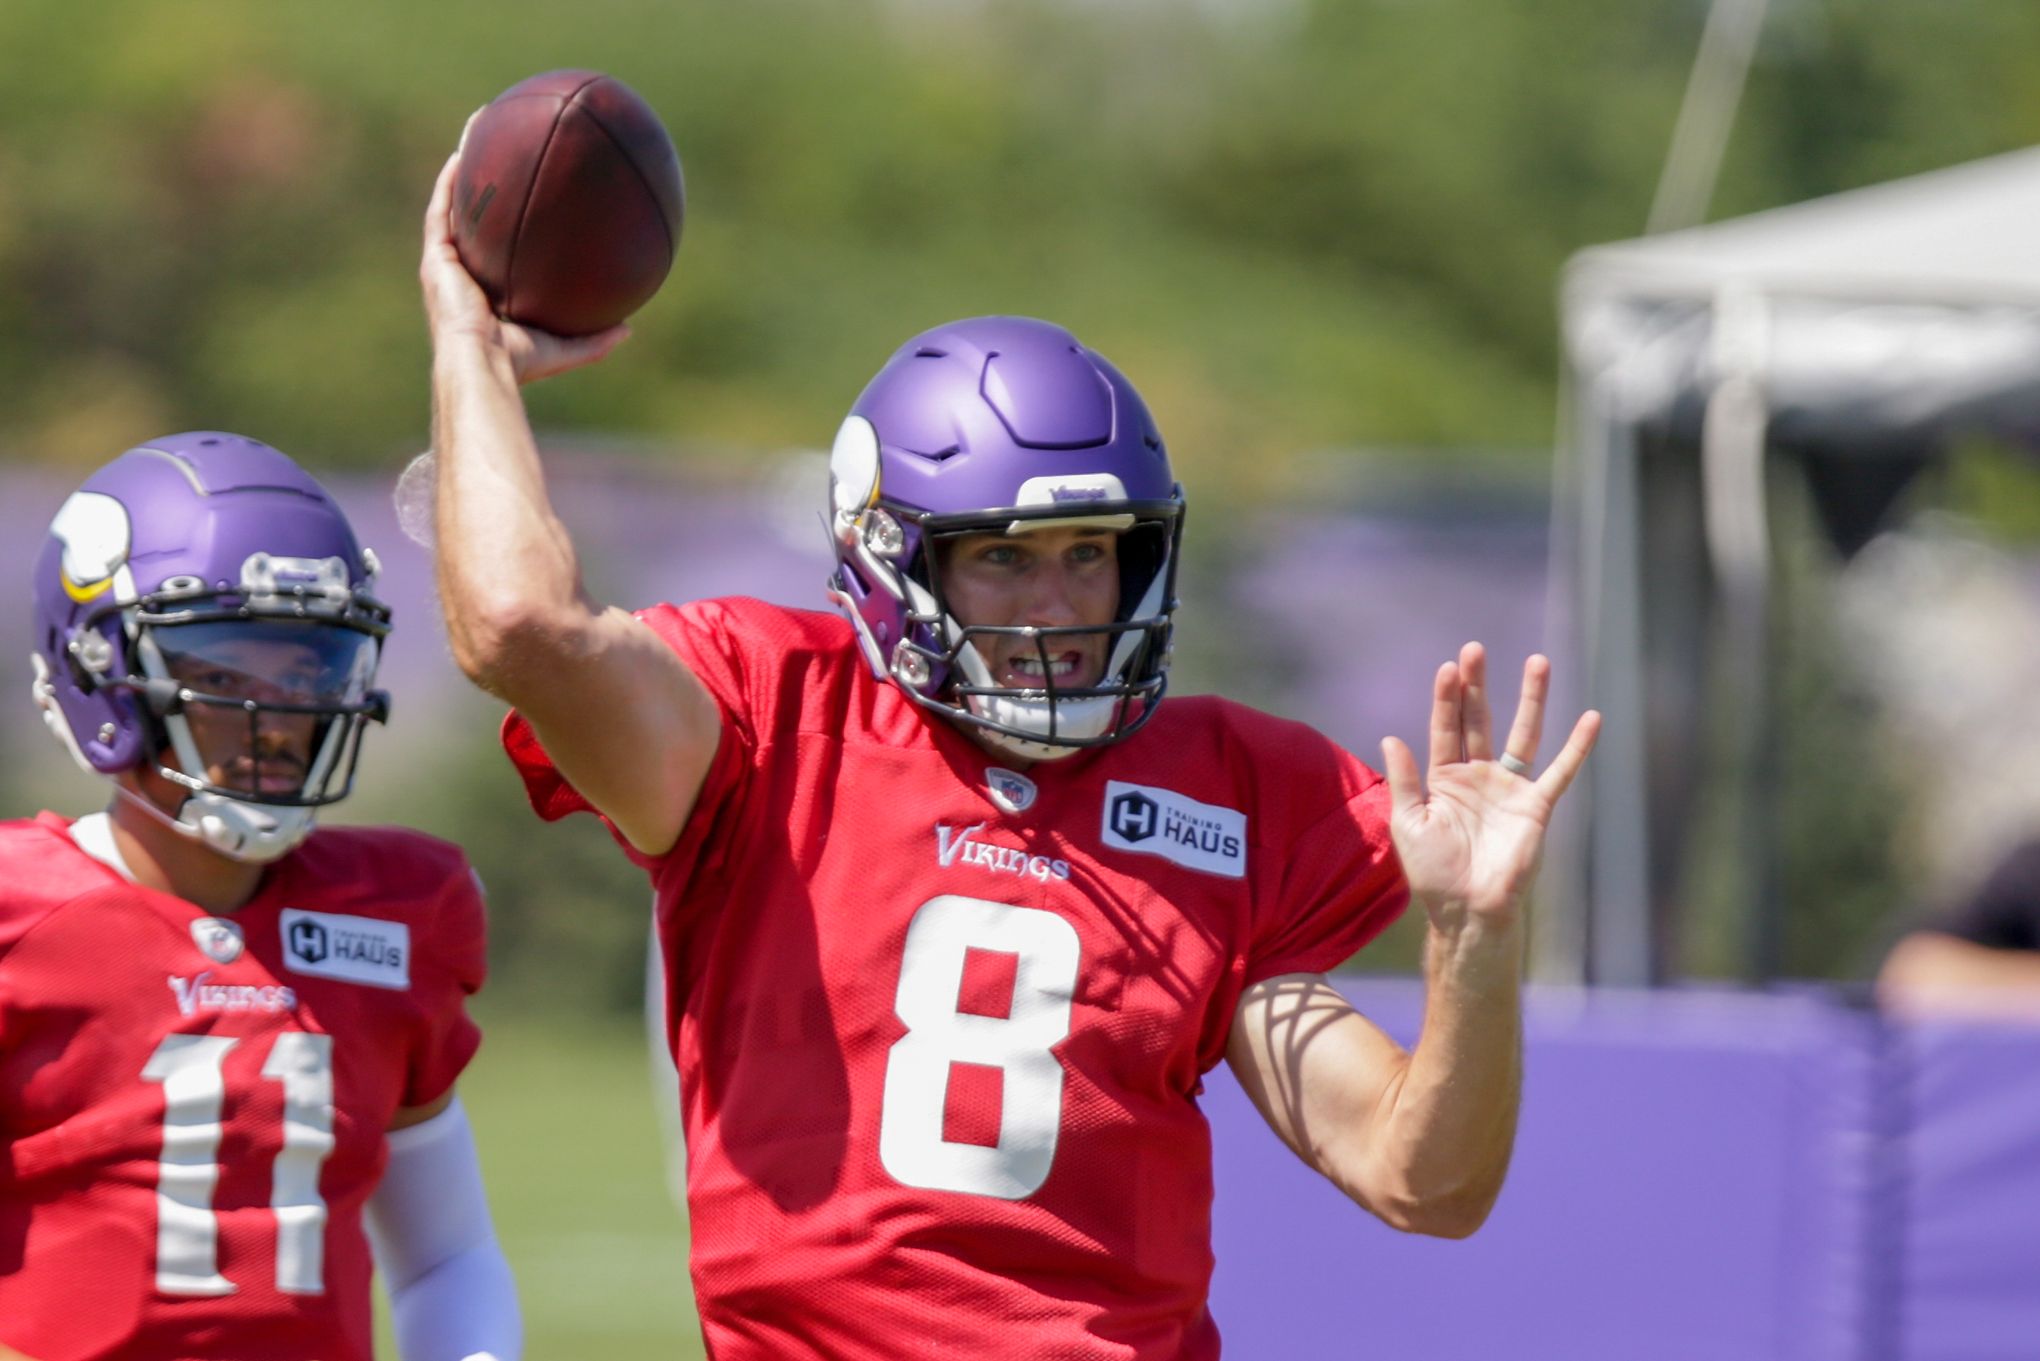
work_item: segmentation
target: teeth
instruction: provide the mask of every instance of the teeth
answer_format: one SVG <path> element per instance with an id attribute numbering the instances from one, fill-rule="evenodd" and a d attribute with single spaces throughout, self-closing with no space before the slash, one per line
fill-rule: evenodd
<path id="1" fill-rule="evenodd" d="M 1016 674 L 1038 679 L 1044 674 L 1039 658 L 1029 658 L 1016 658 L 1011 664 L 1011 670 Z M 1051 673 L 1058 678 L 1074 674 L 1078 665 L 1074 658 L 1065 657 L 1054 660 Z"/>

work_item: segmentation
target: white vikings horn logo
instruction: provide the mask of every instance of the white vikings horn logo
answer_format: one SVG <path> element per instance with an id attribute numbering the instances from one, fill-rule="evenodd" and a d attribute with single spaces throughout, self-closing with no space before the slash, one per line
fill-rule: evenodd
<path id="1" fill-rule="evenodd" d="M 93 599 L 112 586 L 116 575 L 126 564 L 131 547 L 131 526 L 125 507 L 116 499 L 101 493 L 80 491 L 69 497 L 52 521 L 49 532 L 63 544 L 60 578 L 64 589 L 73 601 L 83 604 Z"/>

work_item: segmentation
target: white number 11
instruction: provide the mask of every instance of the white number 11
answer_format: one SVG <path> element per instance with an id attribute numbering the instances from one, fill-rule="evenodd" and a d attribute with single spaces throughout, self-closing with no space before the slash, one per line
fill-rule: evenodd
<path id="1" fill-rule="evenodd" d="M 223 1132 L 221 1120 L 225 1094 L 224 1062 L 239 1040 L 227 1036 L 176 1034 L 162 1040 L 141 1072 L 142 1079 L 163 1085 L 165 1108 L 157 1196 L 158 1215 L 156 1287 L 165 1294 L 226 1296 L 237 1287 L 218 1272 L 218 1218 L 212 1207 L 220 1170 L 217 1158 Z M 318 1189 L 320 1168 L 334 1147 L 332 1036 L 289 1031 L 276 1036 L 261 1075 L 282 1084 L 284 1097 L 283 1142 L 272 1168 L 271 1208 L 277 1219 L 276 1286 L 280 1292 L 323 1294 L 323 1251 L 327 1209 Z"/>

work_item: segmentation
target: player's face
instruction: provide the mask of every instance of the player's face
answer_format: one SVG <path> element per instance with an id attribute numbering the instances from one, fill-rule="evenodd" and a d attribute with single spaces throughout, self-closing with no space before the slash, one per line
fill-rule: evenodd
<path id="1" fill-rule="evenodd" d="M 210 783 L 227 790 L 255 794 L 296 794 L 303 786 L 323 716 L 315 713 L 280 712 L 269 706 L 357 701 L 372 662 L 372 640 L 345 630 L 287 624 L 188 625 L 158 632 L 169 676 L 195 694 L 233 701 L 254 702 L 255 710 L 206 702 L 188 702 L 182 710 Z"/>
<path id="2" fill-rule="evenodd" d="M 1120 590 L 1117 531 L 1096 526 L 1062 525 L 1041 527 L 1021 534 L 985 533 L 962 535 L 946 543 L 939 559 L 944 600 L 952 616 L 966 626 L 1103 627 L 1116 619 Z M 1097 684 L 1103 675 L 1110 637 L 1102 632 L 1052 639 L 1048 651 L 1053 683 L 1059 688 L 1083 688 Z M 1044 681 L 1040 648 L 1024 637 L 980 636 L 973 640 L 996 683 L 1013 688 L 1042 688 Z"/>

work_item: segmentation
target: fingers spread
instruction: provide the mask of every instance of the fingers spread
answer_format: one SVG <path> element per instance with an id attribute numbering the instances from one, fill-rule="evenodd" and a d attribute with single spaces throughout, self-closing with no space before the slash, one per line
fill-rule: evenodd
<path id="1" fill-rule="evenodd" d="M 1470 760 L 1490 759 L 1494 756 L 1491 710 L 1487 697 L 1486 659 L 1483 646 L 1477 642 L 1469 642 L 1461 648 L 1458 659 L 1460 673 L 1464 683 L 1462 703 L 1462 728 L 1465 757 Z"/>
<path id="2" fill-rule="evenodd" d="M 1545 709 L 1550 683 L 1550 662 L 1540 654 L 1531 656 L 1525 663 L 1519 703 L 1505 748 L 1507 753 L 1528 764 L 1534 764 L 1541 743 Z"/>
<path id="3" fill-rule="evenodd" d="M 1601 723 L 1601 714 L 1590 709 L 1579 718 L 1566 743 L 1536 784 L 1555 805 L 1573 781 L 1596 742 Z"/>
<path id="4" fill-rule="evenodd" d="M 1439 766 L 1462 761 L 1462 687 L 1458 663 L 1448 662 L 1441 665 L 1434 679 L 1433 707 L 1431 712 L 1429 742 L 1429 766 L 1434 772 Z"/>

